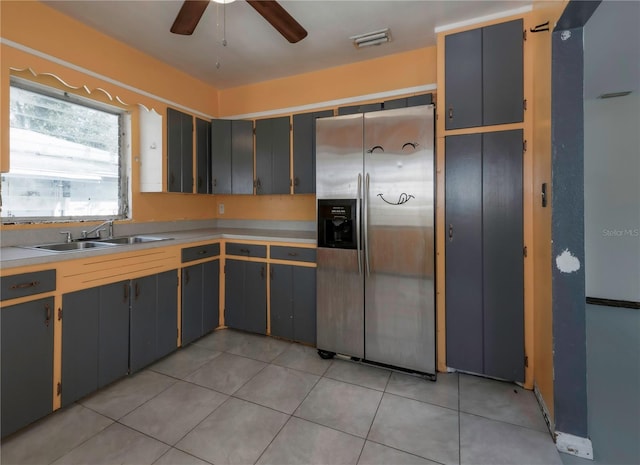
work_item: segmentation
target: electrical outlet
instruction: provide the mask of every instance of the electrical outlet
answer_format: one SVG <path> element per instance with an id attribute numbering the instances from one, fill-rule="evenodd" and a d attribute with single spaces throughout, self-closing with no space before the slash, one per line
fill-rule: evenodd
<path id="1" fill-rule="evenodd" d="M 221 203 L 219 204 L 218 205 L 218 211 L 220 215 L 224 214 L 225 208 L 224 210 L 224 205 L 225 204 Z"/>

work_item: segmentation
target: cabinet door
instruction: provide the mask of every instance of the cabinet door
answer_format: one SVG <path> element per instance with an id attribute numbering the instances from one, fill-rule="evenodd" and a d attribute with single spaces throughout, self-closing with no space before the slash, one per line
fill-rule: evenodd
<path id="1" fill-rule="evenodd" d="M 211 121 L 211 143 L 212 165 L 212 192 L 215 194 L 230 194 L 232 190 L 232 121 L 216 119 Z"/>
<path id="2" fill-rule="evenodd" d="M 243 329 L 255 333 L 266 334 L 266 263 L 250 262 L 245 262 L 245 272 L 244 293 L 246 296 L 244 315 Z"/>
<path id="3" fill-rule="evenodd" d="M 484 373 L 490 376 L 515 381 L 524 381 L 524 310 L 523 245 L 522 130 L 483 134 L 482 198 L 483 282 Z"/>
<path id="4" fill-rule="evenodd" d="M 306 267 L 292 267 L 292 294 L 293 316 L 293 339 L 297 341 L 304 342 L 315 345 L 316 341 L 316 268 Z"/>
<path id="5" fill-rule="evenodd" d="M 271 335 L 292 339 L 294 338 L 293 285 L 293 266 L 289 265 L 270 264 L 270 311 Z"/>
<path id="6" fill-rule="evenodd" d="M 256 121 L 256 194 L 288 194 L 290 190 L 290 166 L 289 162 L 290 146 L 290 129 L 289 117 L 280 117 Z"/>
<path id="7" fill-rule="evenodd" d="M 62 406 L 66 406 L 98 389 L 98 369 L 100 294 L 99 287 L 63 294 L 62 357 L 62 381 L 63 389 L 61 397 Z"/>
<path id="8" fill-rule="evenodd" d="M 156 275 L 157 283 L 157 308 L 156 319 L 157 337 L 155 359 L 158 359 L 176 350 L 177 346 L 177 305 L 178 301 L 177 286 L 177 270 L 171 270 Z"/>
<path id="9" fill-rule="evenodd" d="M 234 328 L 242 329 L 242 323 L 244 320 L 245 296 L 244 285 L 244 261 L 227 259 L 225 263 L 225 325 Z"/>
<path id="10" fill-rule="evenodd" d="M 0 355 L 1 369 L 1 431 L 3 437 L 52 412 L 53 361 L 53 327 L 54 299 L 51 297 L 34 301 L 2 308 L 0 314 L 1 351 Z"/>
<path id="11" fill-rule="evenodd" d="M 202 336 L 203 330 L 203 269 L 201 265 L 194 265 L 182 269 L 182 345 L 183 347 Z"/>
<path id="12" fill-rule="evenodd" d="M 156 325 L 156 276 L 149 276 L 133 280 L 131 284 L 130 332 L 130 369 L 131 373 L 135 372 L 148 365 L 155 360 L 156 346 L 156 336 L 157 332 Z"/>
<path id="13" fill-rule="evenodd" d="M 182 162 L 182 120 L 181 113 L 168 107 L 167 112 L 167 161 L 168 165 L 167 176 L 167 192 L 182 192 L 181 180 Z"/>
<path id="14" fill-rule="evenodd" d="M 181 163 L 181 188 L 180 192 L 189 193 L 193 193 L 193 117 L 190 115 L 182 113 L 181 116 L 181 155 L 180 159 Z"/>
<path id="15" fill-rule="evenodd" d="M 482 125 L 488 125 L 505 124 L 523 121 L 523 20 L 516 20 L 486 27 L 482 29 L 482 73 L 483 79 L 482 98 L 483 112 Z M 449 93 L 448 82 L 446 92 Z"/>
<path id="16" fill-rule="evenodd" d="M 254 174 L 253 169 L 253 152 L 254 148 L 253 129 L 253 121 L 233 120 L 231 124 L 232 152 L 232 194 L 252 194 Z"/>
<path id="17" fill-rule="evenodd" d="M 483 373 L 483 333 L 481 328 L 483 323 L 482 296 L 482 134 L 447 137 L 445 141 L 445 170 L 446 292 L 446 343 L 447 365 L 462 370 L 477 373 Z"/>
<path id="18" fill-rule="evenodd" d="M 294 193 L 315 193 L 316 138 L 315 138 L 317 118 L 334 116 L 332 110 L 323 111 L 293 115 L 293 143 Z"/>
<path id="19" fill-rule="evenodd" d="M 482 42 L 482 29 L 471 30 L 445 36 L 445 91 L 446 95 L 445 110 L 445 129 L 456 129 L 482 125 Z"/>
<path id="20" fill-rule="evenodd" d="M 219 260 L 214 260 L 200 265 L 203 271 L 202 307 L 202 334 L 206 334 L 219 326 L 219 274 L 220 270 L 219 264 Z"/>
<path id="21" fill-rule="evenodd" d="M 99 287 L 99 334 L 98 357 L 98 389 L 128 374 L 129 358 L 129 306 L 130 284 L 128 280 Z M 65 320 L 63 320 L 63 334 L 64 332 Z"/>
<path id="22" fill-rule="evenodd" d="M 211 167 L 211 123 L 196 117 L 196 192 L 202 194 L 211 193 L 211 183 L 210 179 Z"/>

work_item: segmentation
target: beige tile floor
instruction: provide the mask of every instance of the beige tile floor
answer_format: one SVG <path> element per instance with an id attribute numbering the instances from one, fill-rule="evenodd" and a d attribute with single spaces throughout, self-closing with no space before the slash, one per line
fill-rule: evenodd
<path id="1" fill-rule="evenodd" d="M 350 361 L 320 359 L 314 349 L 302 345 L 231 330 L 219 330 L 151 366 L 37 422 L 3 441 L 0 452 L 1 464 L 154 464 L 177 465 L 200 464 L 435 464 L 562 464 L 561 459 L 547 430 L 533 394 L 514 385 L 461 374 L 439 374 L 437 382 Z"/>

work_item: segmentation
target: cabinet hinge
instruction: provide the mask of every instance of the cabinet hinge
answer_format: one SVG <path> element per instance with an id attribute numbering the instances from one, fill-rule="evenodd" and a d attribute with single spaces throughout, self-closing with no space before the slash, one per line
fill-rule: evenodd
<path id="1" fill-rule="evenodd" d="M 525 28 L 523 31 L 523 41 L 526 41 L 527 39 L 527 31 Z"/>
<path id="2" fill-rule="evenodd" d="M 57 317 L 59 321 L 62 320 L 63 311 L 61 307 L 59 307 L 58 310 L 58 315 Z"/>
<path id="3" fill-rule="evenodd" d="M 290 179 L 290 187 L 293 186 L 293 181 L 294 180 Z"/>
<path id="4" fill-rule="evenodd" d="M 528 253 L 528 251 L 527 246 L 524 246 L 523 249 L 523 256 L 526 257 L 527 257 Z"/>
<path id="5" fill-rule="evenodd" d="M 60 396 L 62 391 L 62 387 L 60 382 L 58 382 L 56 388 L 56 395 L 59 396 Z"/>
<path id="6" fill-rule="evenodd" d="M 526 112 L 527 108 L 527 99 L 524 99 L 523 102 L 523 110 L 525 110 Z"/>
<path id="7" fill-rule="evenodd" d="M 523 153 L 527 151 L 527 140 L 524 140 L 523 143 Z"/>
<path id="8" fill-rule="evenodd" d="M 528 356 L 525 355 L 524 360 L 524 366 L 527 367 L 528 367 Z"/>

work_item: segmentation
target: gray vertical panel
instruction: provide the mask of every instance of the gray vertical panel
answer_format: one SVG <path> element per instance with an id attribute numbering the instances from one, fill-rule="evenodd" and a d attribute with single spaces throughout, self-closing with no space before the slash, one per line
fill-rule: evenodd
<path id="1" fill-rule="evenodd" d="M 445 114 L 445 129 L 453 129 L 480 126 L 482 122 L 482 32 L 481 28 L 445 36 L 445 85 L 446 91 Z M 452 111 L 453 117 L 449 118 L 450 110 Z"/>
<path id="2" fill-rule="evenodd" d="M 99 327 L 98 362 L 98 388 L 102 387 L 127 374 L 129 362 L 129 308 L 130 284 L 128 280 L 99 287 L 99 315 L 100 323 Z"/>
<path id="3" fill-rule="evenodd" d="M 270 264 L 270 297 L 271 309 L 270 313 L 271 319 L 271 335 L 292 339 L 294 336 L 294 318 L 292 297 L 292 283 L 293 267 L 289 265 Z"/>
<path id="4" fill-rule="evenodd" d="M 198 338 L 202 335 L 202 301 L 203 271 L 201 265 L 194 265 L 182 269 L 182 346 L 185 346 Z"/>
<path id="5" fill-rule="evenodd" d="M 181 121 L 182 130 L 181 135 L 181 145 L 182 149 L 181 160 L 181 180 L 182 185 L 181 192 L 189 193 L 193 193 L 193 134 L 194 130 L 193 125 L 193 116 L 183 113 Z"/>
<path id="6" fill-rule="evenodd" d="M 275 119 L 264 119 L 262 120 L 257 120 L 255 124 L 255 151 L 256 163 L 256 194 L 272 194 L 273 182 L 272 164 L 274 137 L 275 139 L 274 129 Z"/>
<path id="7" fill-rule="evenodd" d="M 231 122 L 232 140 L 232 194 L 253 194 L 253 151 L 254 147 L 253 132 L 253 121 L 235 120 Z"/>
<path id="8" fill-rule="evenodd" d="M 250 262 L 245 262 L 245 285 L 244 290 L 246 297 L 244 314 L 245 320 L 243 325 L 245 330 L 262 334 L 266 334 L 266 276 L 267 272 L 266 267 L 266 263 Z"/>
<path id="9" fill-rule="evenodd" d="M 293 157 L 294 179 L 294 193 L 314 193 L 315 175 L 312 164 L 314 166 L 313 154 L 315 151 L 314 135 L 315 131 L 315 120 L 314 113 L 306 113 L 293 115 Z"/>
<path id="10" fill-rule="evenodd" d="M 203 334 L 211 331 L 219 326 L 219 260 L 202 263 L 203 273 L 203 295 L 202 299 L 203 317 Z"/>
<path id="11" fill-rule="evenodd" d="M 490 125 L 503 124 L 523 121 L 523 24 L 522 19 L 508 22 L 482 28 L 482 44 L 483 108 L 483 125 Z"/>
<path id="12" fill-rule="evenodd" d="M 54 297 L 34 301 L 2 308 L 0 312 L 1 352 L 1 433 L 3 437 L 32 422 L 52 411 L 53 355 L 53 339 Z M 51 319 L 48 326 L 45 325 L 46 305 L 51 309 Z"/>
<path id="13" fill-rule="evenodd" d="M 304 267 L 292 267 L 293 291 L 293 340 L 300 341 L 315 345 L 316 341 L 316 269 Z"/>
<path id="14" fill-rule="evenodd" d="M 100 294 L 98 288 L 92 288 L 63 295 L 63 305 L 64 313 L 62 337 L 62 381 L 64 388 L 62 395 L 62 405 L 66 406 L 94 391 L 98 388 L 98 347 Z"/>
<path id="15" fill-rule="evenodd" d="M 211 193 L 210 173 L 211 157 L 210 143 L 211 135 L 211 126 L 209 122 L 196 117 L 196 192 L 204 194 Z"/>
<path id="16" fill-rule="evenodd" d="M 167 108 L 167 160 L 168 166 L 167 173 L 168 177 L 167 182 L 167 190 L 170 192 L 181 192 L 182 134 L 182 122 L 181 113 L 171 108 Z"/>
<path id="17" fill-rule="evenodd" d="M 156 288 L 157 284 L 155 275 L 133 280 L 131 289 L 130 328 L 130 372 L 132 373 L 137 371 L 151 363 L 155 359 L 156 345 Z"/>
<path id="18" fill-rule="evenodd" d="M 554 31 L 552 41 L 552 173 L 552 257 L 570 253 L 580 265 L 579 269 L 570 272 L 560 270 L 553 260 L 551 264 L 553 305 L 554 381 L 554 416 L 556 430 L 583 437 L 587 436 L 586 343 L 585 336 L 584 217 L 584 202 L 583 51 L 583 29 L 579 28 L 570 31 L 571 35 L 561 40 L 562 31 Z M 570 2 L 563 16 L 575 9 L 581 10 L 587 2 Z"/>
<path id="19" fill-rule="evenodd" d="M 245 297 L 244 284 L 244 261 L 226 259 L 225 264 L 225 325 L 234 328 L 240 329 L 244 318 Z"/>
<path id="20" fill-rule="evenodd" d="M 232 190 L 231 180 L 232 172 L 232 122 L 229 120 L 221 120 L 215 119 L 211 121 L 211 142 L 212 164 L 212 192 L 215 194 L 230 194 Z"/>
<path id="21" fill-rule="evenodd" d="M 446 343 L 447 365 L 462 370 L 483 374 L 483 325 L 482 290 L 482 136 L 478 134 L 473 135 L 451 136 L 446 138 L 445 181 L 445 199 L 446 305 Z M 448 237 L 451 226 L 452 238 Z"/>
<path id="22" fill-rule="evenodd" d="M 524 383 L 524 337 L 523 218 L 522 167 L 522 130 L 484 133 L 483 140 L 482 206 L 483 224 L 482 236 L 483 243 L 484 373 L 490 376 Z"/>
<path id="23" fill-rule="evenodd" d="M 272 176 L 271 194 L 289 194 L 291 182 L 290 173 L 290 117 L 285 117 L 274 118 L 272 124 L 272 135 L 271 178 Z"/>
<path id="24" fill-rule="evenodd" d="M 177 270 L 171 270 L 157 275 L 157 311 L 156 315 L 157 329 L 157 333 L 155 359 L 160 358 L 175 350 L 177 346 Z"/>

